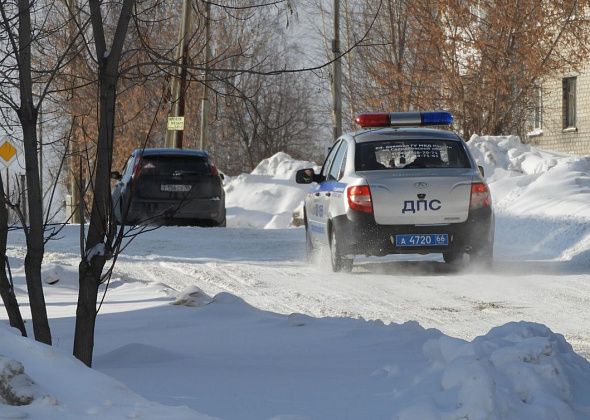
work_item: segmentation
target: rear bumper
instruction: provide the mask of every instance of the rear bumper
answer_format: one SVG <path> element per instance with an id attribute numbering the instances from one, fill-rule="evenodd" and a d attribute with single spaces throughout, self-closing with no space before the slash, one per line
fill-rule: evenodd
<path id="1" fill-rule="evenodd" d="M 156 200 L 152 199 L 146 200 L 135 198 L 132 202 L 126 218 L 127 221 L 139 224 L 188 224 L 219 225 L 225 223 L 225 197 L 222 196 L 217 199 L 205 198 L 196 198 L 184 201 L 162 200 Z"/>
<path id="2" fill-rule="evenodd" d="M 339 236 L 347 239 L 341 242 L 344 248 L 343 252 L 347 254 L 359 254 L 380 256 L 390 254 L 419 254 L 455 252 L 470 252 L 479 250 L 493 245 L 494 237 L 494 217 L 492 209 L 488 207 L 470 212 L 468 219 L 462 223 L 424 226 L 420 225 L 376 225 L 373 215 L 351 211 L 347 215 L 339 216 L 331 221 Z M 396 234 L 448 234 L 449 246 L 444 246 L 395 247 L 395 238 Z"/>

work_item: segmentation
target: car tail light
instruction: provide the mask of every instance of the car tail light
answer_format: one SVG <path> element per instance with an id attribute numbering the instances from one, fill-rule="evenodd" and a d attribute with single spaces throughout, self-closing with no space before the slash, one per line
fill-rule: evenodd
<path id="1" fill-rule="evenodd" d="M 349 207 L 353 210 L 368 213 L 372 213 L 373 211 L 371 193 L 370 189 L 368 185 L 363 185 L 359 186 L 353 186 L 348 188 L 347 193 Z"/>
<path id="2" fill-rule="evenodd" d="M 210 171 L 210 175 L 214 176 L 218 176 L 219 173 L 215 165 L 211 162 L 209 163 Z"/>
<path id="3" fill-rule="evenodd" d="M 479 182 L 477 183 L 472 183 L 471 188 L 470 209 L 472 210 L 491 206 L 491 195 L 488 187 L 485 183 Z"/>

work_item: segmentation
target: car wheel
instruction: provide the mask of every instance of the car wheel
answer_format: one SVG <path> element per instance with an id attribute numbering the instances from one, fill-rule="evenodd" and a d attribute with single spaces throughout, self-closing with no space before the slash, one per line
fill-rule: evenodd
<path id="1" fill-rule="evenodd" d="M 220 227 L 226 227 L 226 219 L 225 215 L 223 219 L 217 226 Z"/>
<path id="2" fill-rule="evenodd" d="M 337 238 L 337 234 L 333 228 L 330 235 L 330 246 L 331 266 L 333 272 L 341 272 L 339 271 L 349 272 L 352 270 L 353 260 L 349 258 L 343 257 L 340 244 Z"/>

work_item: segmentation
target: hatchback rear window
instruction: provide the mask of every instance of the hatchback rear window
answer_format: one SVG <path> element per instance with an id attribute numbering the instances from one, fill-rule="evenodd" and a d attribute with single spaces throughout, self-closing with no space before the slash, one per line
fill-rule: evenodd
<path id="1" fill-rule="evenodd" d="M 210 169 L 206 158 L 187 156 L 147 156 L 142 159 L 141 175 L 166 176 L 174 177 L 205 174 L 210 173 Z"/>
<path id="2" fill-rule="evenodd" d="M 383 141 L 360 143 L 356 145 L 355 166 L 357 171 L 364 171 L 390 169 L 449 168 L 470 168 L 469 160 L 461 144 L 455 141 L 435 140 L 387 140 Z"/>

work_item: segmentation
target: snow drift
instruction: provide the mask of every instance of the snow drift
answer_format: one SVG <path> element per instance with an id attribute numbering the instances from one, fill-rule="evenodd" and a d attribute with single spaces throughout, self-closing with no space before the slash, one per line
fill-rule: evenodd
<path id="1" fill-rule="evenodd" d="M 228 227 L 264 228 L 268 229 L 288 227 L 292 225 L 293 213 L 300 209 L 306 193 L 309 189 L 309 185 L 300 185 L 295 183 L 295 174 L 297 170 L 316 166 L 314 162 L 298 161 L 293 159 L 286 153 L 280 152 L 263 161 L 249 174 L 242 174 L 229 180 L 225 187 L 226 194 L 227 222 Z"/>
<path id="2" fill-rule="evenodd" d="M 590 417 L 590 364 L 575 353 L 562 336 L 539 324 L 523 322 L 506 324 L 470 342 L 446 336 L 436 329 L 425 329 L 415 322 L 386 325 L 382 322 L 348 318 L 317 318 L 300 314 L 283 315 L 259 310 L 234 295 L 224 292 L 211 297 L 197 292 L 210 303 L 189 308 L 173 305 L 162 307 L 154 313 L 157 324 L 174 325 L 175 331 L 157 330 L 151 332 L 154 344 L 136 343 L 120 345 L 96 357 L 95 367 L 117 377 L 121 376 L 133 388 L 169 403 L 182 395 L 197 395 L 186 400 L 194 408 L 228 419 L 352 419 L 447 420 L 463 418 L 487 420 L 581 420 Z M 44 345 L 20 337 L 0 325 L 0 353 L 7 354 L 13 366 L 21 364 L 31 379 L 12 388 L 31 399 L 26 406 L 0 406 L 0 415 L 44 419 L 70 419 L 91 418 L 200 419 L 206 417 L 183 407 L 168 407 L 146 401 L 121 384 Z M 154 339 L 160 335 L 177 334 L 184 324 L 184 345 L 179 346 L 175 339 Z M 102 321 L 114 327 L 125 314 Z M 193 295 L 195 290 L 189 288 L 179 296 Z M 181 385 L 171 389 L 173 381 Z M 146 340 L 138 335 L 133 339 Z"/>
<path id="3" fill-rule="evenodd" d="M 56 349 L 20 336 L 19 332 L 0 323 L 0 418 L 20 418 L 74 420 L 85 418 L 136 419 L 187 419 L 203 420 L 212 418 L 200 414 L 186 407 L 169 407 L 146 400 L 130 390 L 126 386 L 103 374 L 87 367 L 70 355 L 64 354 Z"/>
<path id="4" fill-rule="evenodd" d="M 590 263 L 590 157 L 578 157 L 543 151 L 521 143 L 518 137 L 514 136 L 473 136 L 468 145 L 479 165 L 483 166 L 492 193 L 494 210 L 497 216 L 496 227 L 496 237 L 510 246 L 505 248 L 509 255 L 516 252 L 522 257 L 522 249 L 529 249 L 531 258 L 539 258 Z"/>
<path id="5" fill-rule="evenodd" d="M 398 399 L 408 405 L 399 412 L 399 420 L 460 419 L 517 420 L 521 419 L 558 420 L 585 418 L 590 415 L 590 402 L 584 394 L 590 380 L 590 364 L 575 353 L 562 336 L 554 333 L 543 325 L 518 321 L 495 328 L 484 336 L 478 337 L 470 343 L 445 336 L 427 341 L 422 349 L 430 365 L 424 376 L 419 376 L 414 384 L 403 392 Z"/>

